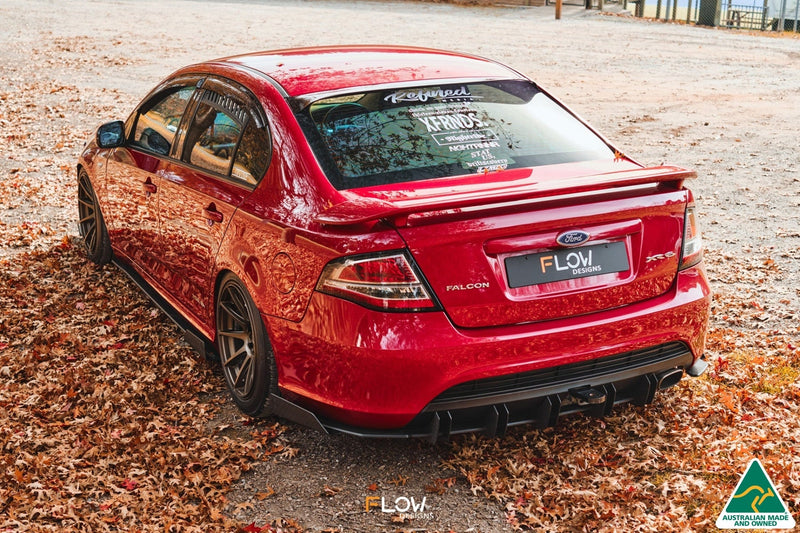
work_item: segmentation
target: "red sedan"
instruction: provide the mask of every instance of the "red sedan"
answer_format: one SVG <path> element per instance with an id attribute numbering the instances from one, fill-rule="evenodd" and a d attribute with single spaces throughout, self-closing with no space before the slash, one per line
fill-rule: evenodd
<path id="1" fill-rule="evenodd" d="M 602 416 L 621 402 L 650 403 L 656 392 L 704 371 L 703 350 L 710 300 L 692 194 L 683 184 L 696 173 L 672 166 L 646 168 L 625 156 L 540 87 L 511 68 L 483 58 L 429 49 L 386 47 L 337 47 L 274 51 L 226 58 L 181 68 L 156 87 L 126 120 L 103 124 L 85 148 L 78 163 L 80 229 L 90 260 L 102 264 L 113 260 L 186 330 L 189 341 L 200 351 L 217 353 L 235 403 L 248 415 L 274 414 L 320 428 L 368 436 L 426 436 L 433 439 L 455 433 L 480 430 L 494 436 L 517 424 L 551 425 L 564 413 L 583 411 Z"/>

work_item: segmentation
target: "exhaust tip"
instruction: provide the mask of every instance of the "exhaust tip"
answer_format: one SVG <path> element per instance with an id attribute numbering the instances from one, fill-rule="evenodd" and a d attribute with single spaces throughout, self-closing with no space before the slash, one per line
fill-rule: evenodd
<path id="1" fill-rule="evenodd" d="M 680 368 L 676 368 L 662 373 L 657 376 L 657 386 L 658 390 L 664 390 L 670 388 L 674 386 L 679 382 L 683 375 L 684 371 Z"/>

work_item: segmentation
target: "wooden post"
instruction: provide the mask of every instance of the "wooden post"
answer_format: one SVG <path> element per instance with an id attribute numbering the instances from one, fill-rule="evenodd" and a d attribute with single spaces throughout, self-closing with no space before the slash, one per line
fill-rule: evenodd
<path id="1" fill-rule="evenodd" d="M 555 19 L 560 21 L 561 17 L 562 5 L 562 0 L 556 0 L 555 11 Z"/>

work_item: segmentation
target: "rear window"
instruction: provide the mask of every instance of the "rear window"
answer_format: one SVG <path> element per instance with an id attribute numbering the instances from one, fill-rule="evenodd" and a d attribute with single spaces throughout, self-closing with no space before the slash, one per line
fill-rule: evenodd
<path id="1" fill-rule="evenodd" d="M 317 156 L 333 185 L 339 190 L 438 178 L 497 170 L 613 158 L 613 152 L 600 138 L 549 97 L 529 82 L 514 80 L 423 87 L 358 93 L 315 100 L 297 116 Z"/>

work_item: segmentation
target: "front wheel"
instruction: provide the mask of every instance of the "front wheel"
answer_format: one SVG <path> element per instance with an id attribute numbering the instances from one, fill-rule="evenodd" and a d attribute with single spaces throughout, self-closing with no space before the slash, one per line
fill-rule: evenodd
<path id="1" fill-rule="evenodd" d="M 88 175 L 85 171 L 81 170 L 78 177 L 78 196 L 79 228 L 80 234 L 83 239 L 87 257 L 93 262 L 99 265 L 107 264 L 112 259 L 112 252 L 109 236 L 96 195 Z"/>
<path id="2" fill-rule="evenodd" d="M 250 416 L 265 416 L 271 413 L 270 394 L 277 393 L 277 370 L 272 349 L 263 321 L 255 304 L 241 281 L 234 274 L 228 274 L 223 278 L 217 294 L 216 313 L 216 330 L 217 344 L 224 377 L 235 402 L 242 412 Z"/>

